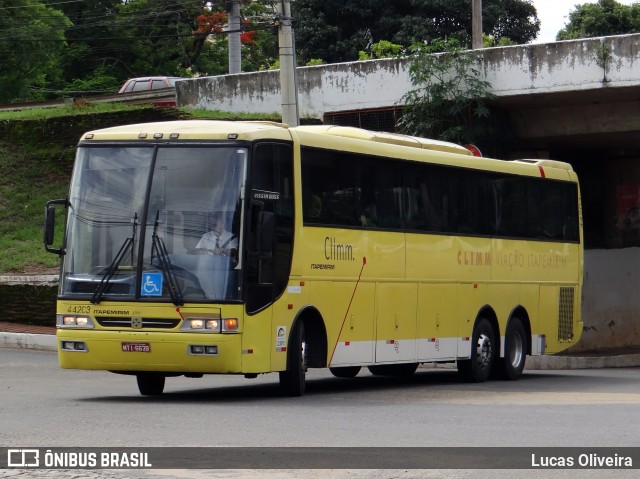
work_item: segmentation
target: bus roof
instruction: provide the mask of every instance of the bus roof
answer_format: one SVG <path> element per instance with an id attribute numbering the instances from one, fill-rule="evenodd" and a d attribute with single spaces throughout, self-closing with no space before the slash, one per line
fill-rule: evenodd
<path id="1" fill-rule="evenodd" d="M 469 150 L 457 144 L 441 141 L 411 136 L 393 133 L 379 132 L 375 132 L 353 127 L 349 127 L 329 125 L 319 125 L 315 126 L 305 126 L 297 127 L 296 130 L 341 137 L 410 147 L 466 155 L 472 154 Z"/>
<path id="2" fill-rule="evenodd" d="M 281 123 L 263 121 L 180 120 L 175 121 L 157 122 L 126 125 L 91 131 L 83 135 L 80 141 L 134 141 L 157 140 L 239 140 L 250 141 L 264 139 L 291 141 L 293 135 L 308 139 L 317 138 L 310 143 L 331 145 L 330 137 L 334 138 L 345 146 L 344 142 L 361 141 L 382 144 L 387 148 L 397 146 L 420 150 L 445 153 L 457 156 L 460 160 L 452 160 L 460 166 L 473 168 L 518 171 L 522 174 L 546 176 L 543 169 L 557 171 L 551 176 L 563 178 L 573 169 L 570 164 L 557 161 L 538 159 L 527 159 L 507 161 L 473 157 L 470 151 L 458 144 L 412 136 L 382 132 L 375 132 L 358 128 L 330 125 L 318 125 L 291 127 Z"/>
<path id="3" fill-rule="evenodd" d="M 244 121 L 195 120 L 179 120 L 175 121 L 158 122 L 124 125 L 86 132 L 80 140 L 107 141 L 154 140 L 160 139 L 165 140 L 244 140 L 249 141 L 264 138 L 291 140 L 291 136 L 286 125 L 273 122 L 259 121 L 252 122 Z"/>

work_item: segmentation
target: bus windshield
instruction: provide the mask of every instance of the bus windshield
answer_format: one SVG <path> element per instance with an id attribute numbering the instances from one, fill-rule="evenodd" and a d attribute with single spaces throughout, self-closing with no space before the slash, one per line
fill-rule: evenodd
<path id="1" fill-rule="evenodd" d="M 240 298 L 241 257 L 239 253 L 242 241 L 242 205 L 248 152 L 246 148 L 227 145 L 196 146 L 100 144 L 80 147 L 70 191 L 64 267 L 60 287 L 61 296 L 89 298 L 94 304 L 106 299 L 171 301 L 177 305 L 190 301 L 236 300 Z"/>

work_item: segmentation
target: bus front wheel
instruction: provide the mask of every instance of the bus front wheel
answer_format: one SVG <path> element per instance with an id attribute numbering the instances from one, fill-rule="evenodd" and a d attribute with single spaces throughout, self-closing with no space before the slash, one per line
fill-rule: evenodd
<path id="1" fill-rule="evenodd" d="M 484 318 L 480 318 L 476 323 L 473 332 L 471 348 L 471 356 L 469 360 L 464 360 L 458 361 L 458 370 L 465 379 L 472 382 L 484 382 L 490 376 L 497 349 L 497 345 L 493 328 L 488 320 Z"/>
<path id="2" fill-rule="evenodd" d="M 284 394 L 288 396 L 302 396 L 305 391 L 305 387 L 306 373 L 308 365 L 308 354 L 303 321 L 298 321 L 292 330 L 287 357 L 287 370 L 279 372 L 279 378 L 280 386 Z"/>
<path id="3" fill-rule="evenodd" d="M 140 394 L 146 396 L 154 396 L 161 395 L 163 392 L 165 384 L 165 375 L 154 373 L 138 373 L 136 376 Z"/>

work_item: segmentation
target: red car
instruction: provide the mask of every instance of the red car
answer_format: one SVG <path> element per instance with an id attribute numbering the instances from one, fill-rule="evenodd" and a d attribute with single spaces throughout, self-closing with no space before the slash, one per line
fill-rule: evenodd
<path id="1" fill-rule="evenodd" d="M 176 81 L 185 79 L 181 77 L 153 76 L 155 77 L 144 77 L 129 79 L 120 89 L 118 93 L 124 93 L 137 92 L 176 87 L 175 86 Z"/>

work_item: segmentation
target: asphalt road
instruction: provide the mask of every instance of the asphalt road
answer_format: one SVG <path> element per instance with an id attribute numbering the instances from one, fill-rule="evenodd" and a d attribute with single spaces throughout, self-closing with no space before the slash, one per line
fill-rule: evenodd
<path id="1" fill-rule="evenodd" d="M 462 383 L 453 369 L 420 369 L 411 379 L 377 378 L 363 371 L 355 380 L 333 378 L 327 370 L 311 370 L 306 395 L 300 398 L 281 398 L 276 374 L 264 375 L 252 380 L 230 376 L 207 376 L 202 379 L 168 378 L 164 396 L 157 398 L 140 397 L 134 378 L 103 372 L 59 370 L 55 353 L 0 348 L 0 385 L 2 404 L 0 411 L 0 447 L 138 447 L 142 446 L 321 447 L 463 446 L 520 447 L 640 447 L 640 368 L 527 372 L 518 382 L 492 381 L 480 384 Z M 261 471 L 260 477 L 352 478 L 369 477 L 451 477 L 455 478 L 514 477 L 638 477 L 637 471 L 621 470 L 506 471 L 420 470 L 382 471 L 288 471 Z M 136 478 L 174 477 L 180 478 L 243 477 L 241 470 L 136 471 Z M 76 470 L 66 476 L 60 471 L 8 471 L 8 477 L 78 477 Z M 82 477 L 132 477 L 128 471 L 93 471 Z"/>

